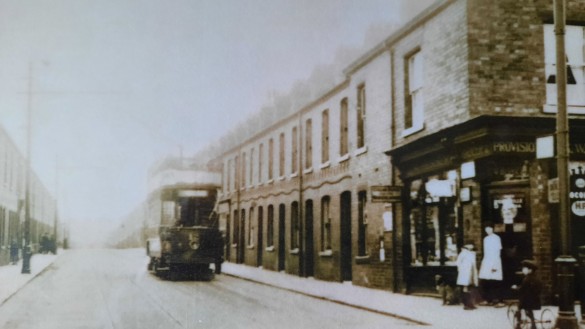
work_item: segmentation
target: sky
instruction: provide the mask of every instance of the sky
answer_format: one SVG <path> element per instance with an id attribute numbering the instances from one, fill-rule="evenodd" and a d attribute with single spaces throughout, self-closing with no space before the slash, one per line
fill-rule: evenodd
<path id="1" fill-rule="evenodd" d="M 31 107 L 31 161 L 33 169 L 57 200 L 62 220 L 97 227 L 113 226 L 146 199 L 147 169 L 164 155 L 192 155 L 219 138 L 271 101 L 271 95 L 287 93 L 296 83 L 308 79 L 316 67 L 336 61 L 343 49 L 359 49 L 360 54 L 391 33 L 393 27 L 401 25 L 434 0 L 52 0 L 0 0 L 0 125 L 7 131 L 22 152 L 26 155 L 27 107 Z"/>

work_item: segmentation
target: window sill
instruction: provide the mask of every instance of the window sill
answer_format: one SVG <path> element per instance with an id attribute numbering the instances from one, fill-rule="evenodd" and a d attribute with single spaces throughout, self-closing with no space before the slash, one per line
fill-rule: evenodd
<path id="1" fill-rule="evenodd" d="M 350 155 L 351 154 L 347 153 L 344 155 L 339 158 L 338 157 L 338 161 L 339 163 L 349 160 L 350 156 Z"/>
<path id="2" fill-rule="evenodd" d="M 320 169 L 322 169 L 330 167 L 331 163 L 330 165 L 330 161 L 326 161 L 328 162 L 323 163 L 320 165 Z"/>
<path id="3" fill-rule="evenodd" d="M 417 125 L 404 130 L 401 135 L 401 137 L 406 137 L 413 134 L 423 130 L 425 128 L 423 123 Z"/>
<path id="4" fill-rule="evenodd" d="M 371 263 L 371 259 L 370 255 L 363 255 L 361 256 L 356 256 L 355 259 L 355 263 L 358 264 L 369 264 Z"/>
<path id="5" fill-rule="evenodd" d="M 570 114 L 585 114 L 585 105 L 581 106 L 576 106 L 572 105 L 574 106 L 567 106 L 567 112 Z M 546 113 L 557 113 L 557 105 L 555 104 L 545 104 L 543 108 L 543 112 Z"/>
<path id="6" fill-rule="evenodd" d="M 281 176 L 277 179 L 280 181 L 283 181 L 285 178 L 285 176 Z"/>
<path id="7" fill-rule="evenodd" d="M 299 253 L 299 248 L 295 248 L 290 250 L 289 249 L 289 254 L 294 255 L 298 255 Z"/>
<path id="8" fill-rule="evenodd" d="M 273 246 L 268 246 L 270 247 L 266 247 L 265 250 L 267 252 L 273 252 L 275 251 L 275 247 Z"/>
<path id="9" fill-rule="evenodd" d="M 329 250 L 320 251 L 318 255 L 321 257 L 332 257 L 333 253 L 331 249 L 327 249 Z"/>
<path id="10" fill-rule="evenodd" d="M 303 174 L 309 174 L 313 172 L 313 168 L 311 167 L 312 168 L 308 168 L 303 171 Z"/>
<path id="11" fill-rule="evenodd" d="M 267 184 L 271 184 L 275 181 L 273 179 L 269 179 L 266 183 Z"/>
<path id="12" fill-rule="evenodd" d="M 233 245 L 232 243 L 231 248 L 234 249 L 238 247 L 238 244 L 236 243 L 234 244 Z"/>
<path id="13" fill-rule="evenodd" d="M 354 156 L 358 156 L 363 154 L 367 152 L 368 150 L 367 146 L 364 146 L 356 150 L 354 154 L 356 155 Z"/>
<path id="14" fill-rule="evenodd" d="M 298 172 L 296 172 L 289 175 L 291 176 L 289 177 L 294 178 L 298 176 Z"/>
<path id="15" fill-rule="evenodd" d="M 250 250 L 252 249 L 255 249 L 255 245 L 253 244 L 251 245 L 249 245 L 245 248 Z"/>

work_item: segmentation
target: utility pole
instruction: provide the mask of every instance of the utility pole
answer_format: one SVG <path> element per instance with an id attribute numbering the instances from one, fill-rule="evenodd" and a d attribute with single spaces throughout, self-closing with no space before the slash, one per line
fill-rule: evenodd
<path id="1" fill-rule="evenodd" d="M 25 180 L 25 202 L 24 241 L 24 245 L 22 250 L 23 256 L 22 268 L 21 273 L 24 274 L 30 274 L 31 272 L 30 264 L 31 254 L 32 253 L 30 245 L 30 218 L 31 214 L 30 203 L 31 158 L 31 148 L 32 122 L 31 118 L 32 114 L 32 82 L 33 72 L 32 63 L 29 63 L 28 72 L 29 70 L 28 83 L 28 87 L 27 126 L 26 151 L 27 153 L 26 157 Z"/>
<path id="2" fill-rule="evenodd" d="M 569 130 L 567 110 L 566 85 L 567 81 L 566 68 L 565 37 L 565 0 L 554 0 L 554 15 L 556 46 L 556 67 L 557 101 L 556 133 L 557 137 L 557 165 L 559 184 L 559 217 L 561 248 L 561 254 L 556 258 L 559 296 L 559 309 L 555 327 L 559 329 L 578 329 L 579 327 L 575 314 L 574 297 L 574 268 L 576 260 L 571 254 L 570 246 L 571 230 L 570 226 L 569 183 L 569 172 L 568 168 L 569 158 Z"/>

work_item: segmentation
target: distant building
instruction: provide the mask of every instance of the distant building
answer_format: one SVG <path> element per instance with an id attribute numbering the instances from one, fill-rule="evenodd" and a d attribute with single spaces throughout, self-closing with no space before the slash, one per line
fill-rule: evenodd
<path id="1" fill-rule="evenodd" d="M 481 258 L 483 225 L 491 221 L 504 244 L 505 284 L 515 283 L 520 260 L 533 257 L 540 265 L 546 297 L 551 299 L 554 286 L 554 260 L 559 252 L 558 210 L 555 195 L 556 160 L 536 158 L 536 138 L 555 133 L 556 93 L 553 14 L 551 1 L 519 1 L 443 0 L 436 3 L 346 68 L 345 80 L 290 115 L 226 146 L 214 162 L 223 166 L 223 185 L 219 207 L 220 217 L 228 224 L 228 261 L 325 280 L 351 281 L 355 284 L 407 293 L 434 293 L 436 274 L 449 279 L 456 275 L 455 257 L 465 240 L 474 240 Z M 569 104 L 573 177 L 573 246 L 585 245 L 585 218 L 582 177 L 585 173 L 585 112 L 584 51 L 585 0 L 568 0 L 567 9 L 568 100 Z"/>
<path id="2" fill-rule="evenodd" d="M 24 209 L 25 201 L 27 161 L 5 130 L 0 127 L 0 265 L 8 264 L 11 240 L 17 240 L 18 246 L 22 248 L 24 235 Z M 56 201 L 33 171 L 30 176 L 31 180 L 30 185 L 30 212 L 31 216 L 30 229 L 30 241 L 34 251 L 38 250 L 41 236 L 46 232 L 50 236 L 55 233 L 57 210 Z"/>

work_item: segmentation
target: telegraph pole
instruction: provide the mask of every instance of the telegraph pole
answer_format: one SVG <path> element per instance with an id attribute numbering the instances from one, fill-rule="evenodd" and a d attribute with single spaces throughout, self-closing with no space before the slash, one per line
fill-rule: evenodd
<path id="1" fill-rule="evenodd" d="M 31 257 L 30 236 L 30 215 L 31 217 L 30 201 L 31 157 L 31 148 L 32 122 L 31 118 L 32 112 L 32 80 L 33 72 L 32 63 L 29 63 L 28 72 L 29 70 L 28 85 L 28 91 L 27 122 L 26 155 L 25 182 L 25 199 L 24 238 L 24 243 L 22 253 L 23 260 L 21 274 L 31 274 L 30 261 Z"/>
<path id="2" fill-rule="evenodd" d="M 577 260 L 571 255 L 570 228 L 569 181 L 569 130 L 567 110 L 566 85 L 567 81 L 566 68 L 565 37 L 565 0 L 554 0 L 554 15 L 556 46 L 556 67 L 557 101 L 556 133 L 557 137 L 557 165 L 559 184 L 559 217 L 561 248 L 561 254 L 556 258 L 559 296 L 559 309 L 555 327 L 559 329 L 578 329 L 579 327 L 575 313 L 574 298 L 574 267 Z"/>

